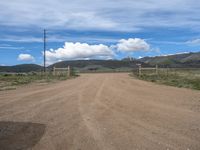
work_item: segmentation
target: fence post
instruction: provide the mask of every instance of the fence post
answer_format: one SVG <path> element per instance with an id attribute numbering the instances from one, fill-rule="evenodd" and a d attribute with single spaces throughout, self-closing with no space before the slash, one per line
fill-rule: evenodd
<path id="1" fill-rule="evenodd" d="M 158 65 L 156 63 L 156 73 L 158 76 Z"/>
<path id="2" fill-rule="evenodd" d="M 55 76 L 56 75 L 55 72 L 55 67 L 53 67 L 53 75 Z"/>
<path id="3" fill-rule="evenodd" d="M 168 70 L 169 72 L 168 68 L 169 70 L 168 66 L 166 69 L 167 73 L 167 77 L 168 75 Z"/>
<path id="4" fill-rule="evenodd" d="M 71 72 L 70 67 L 71 66 L 68 66 L 68 76 L 69 78 L 71 74 L 70 70 Z"/>
<path id="5" fill-rule="evenodd" d="M 141 70 L 141 65 L 139 65 L 139 77 L 141 76 L 141 72 L 142 68 Z"/>

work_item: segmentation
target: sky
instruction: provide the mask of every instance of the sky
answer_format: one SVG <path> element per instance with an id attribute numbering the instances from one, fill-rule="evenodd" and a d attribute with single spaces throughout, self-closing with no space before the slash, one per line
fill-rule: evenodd
<path id="1" fill-rule="evenodd" d="M 46 50 L 47 64 L 49 65 L 59 61 L 80 59 L 84 60 L 93 59 L 121 59 L 125 57 L 130 57 L 139 58 L 147 56 L 156 56 L 190 52 L 200 52 L 200 0 L 175 0 L 171 1 L 167 0 L 91 0 L 75 0 L 71 1 L 67 0 L 8 0 L 10 1 L 0 0 L 0 66 L 21 64 L 28 63 L 33 63 L 42 65 L 43 61 L 43 30 L 47 29 L 47 52 Z"/>

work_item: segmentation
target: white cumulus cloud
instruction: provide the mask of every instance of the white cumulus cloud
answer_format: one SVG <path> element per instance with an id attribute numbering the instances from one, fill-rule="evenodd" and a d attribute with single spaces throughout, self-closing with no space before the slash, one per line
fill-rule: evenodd
<path id="1" fill-rule="evenodd" d="M 69 42 L 65 42 L 65 44 L 63 48 L 59 48 L 54 50 L 52 49 L 48 51 L 46 51 L 47 64 L 51 64 L 58 61 L 69 60 L 86 59 L 98 58 L 101 59 L 108 59 L 113 58 L 114 54 L 115 55 L 111 48 L 107 46 L 102 44 L 96 45 L 90 45 L 86 43 L 78 43 L 80 42 L 75 43 Z"/>
<path id="2" fill-rule="evenodd" d="M 188 41 L 187 40 L 186 44 L 195 45 L 200 45 L 200 39 L 196 39 Z"/>
<path id="3" fill-rule="evenodd" d="M 33 56 L 29 54 L 19 54 L 18 59 L 20 61 L 34 61 L 35 60 Z"/>
<path id="4" fill-rule="evenodd" d="M 124 39 L 121 39 L 117 45 L 117 49 L 120 51 L 128 52 L 143 51 L 148 51 L 150 50 L 150 46 L 145 40 L 138 38 L 129 38 L 128 40 Z"/>

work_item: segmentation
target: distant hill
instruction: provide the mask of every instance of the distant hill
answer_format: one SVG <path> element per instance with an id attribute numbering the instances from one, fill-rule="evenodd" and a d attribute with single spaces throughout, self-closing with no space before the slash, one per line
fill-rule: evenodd
<path id="1" fill-rule="evenodd" d="M 147 67 L 154 66 L 157 64 L 161 67 L 173 67 L 184 68 L 191 67 L 195 68 L 200 67 L 200 52 L 198 53 L 188 53 L 172 55 L 164 56 L 149 57 L 145 57 L 140 59 L 135 59 L 130 57 L 122 59 L 123 60 L 83 60 L 65 61 L 59 62 L 49 66 L 48 69 L 51 70 L 55 67 L 67 67 L 68 65 L 80 71 L 84 71 L 103 70 L 130 70 L 137 67 L 137 64 L 142 64 L 143 67 Z M 23 72 L 40 71 L 44 68 L 42 66 L 34 64 L 21 64 L 23 65 L 9 66 L 0 66 L 0 72 Z"/>
<path id="2" fill-rule="evenodd" d="M 17 72 L 21 73 L 19 72 L 25 72 L 23 73 L 34 71 L 38 71 L 42 70 L 43 67 L 39 65 L 33 64 L 21 64 L 23 65 L 8 66 L 0 66 L 0 72 Z"/>
<path id="3" fill-rule="evenodd" d="M 52 70 L 53 70 L 53 67 L 62 68 L 69 66 L 70 66 L 80 71 L 91 71 L 96 70 L 96 71 L 100 70 L 104 71 L 109 70 L 129 70 L 133 68 L 136 68 L 138 63 L 141 63 L 140 61 L 134 60 L 130 60 L 124 59 L 126 60 L 83 60 L 65 61 L 59 62 L 49 66 L 48 67 L 47 69 Z M 43 70 L 43 67 L 39 65 L 31 64 L 21 64 L 23 65 L 9 66 L 0 66 L 0 72 L 17 72 L 21 73 L 22 72 L 27 73 L 25 72 L 39 71 Z M 143 67 L 144 66 L 148 67 L 149 65 L 142 62 Z"/>
<path id="4" fill-rule="evenodd" d="M 149 57 L 145 57 L 138 60 L 142 62 L 145 63 L 146 63 L 150 65 L 155 65 L 157 64 L 163 67 L 200 67 L 200 52 L 196 53 L 187 53 L 171 55 L 163 56 Z"/>
<path id="5" fill-rule="evenodd" d="M 138 63 L 142 63 L 140 61 L 136 60 L 130 60 L 132 61 L 124 60 L 76 60 L 72 61 L 64 61 L 56 63 L 48 67 L 49 68 L 58 67 L 67 67 L 68 65 L 77 69 L 81 71 L 94 70 L 100 70 L 117 69 L 129 69 L 136 68 Z M 144 66 L 148 66 L 149 65 L 142 62 L 143 67 Z"/>

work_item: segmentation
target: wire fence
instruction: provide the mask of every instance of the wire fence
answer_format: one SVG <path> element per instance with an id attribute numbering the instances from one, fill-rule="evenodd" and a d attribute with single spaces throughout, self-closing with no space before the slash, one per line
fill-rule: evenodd
<path id="1" fill-rule="evenodd" d="M 149 75 L 174 75 L 187 76 L 200 77 L 200 68 L 161 68 L 157 67 L 153 68 L 143 68 L 138 67 L 138 68 L 133 69 L 133 74 L 138 75 L 136 76 Z"/>

